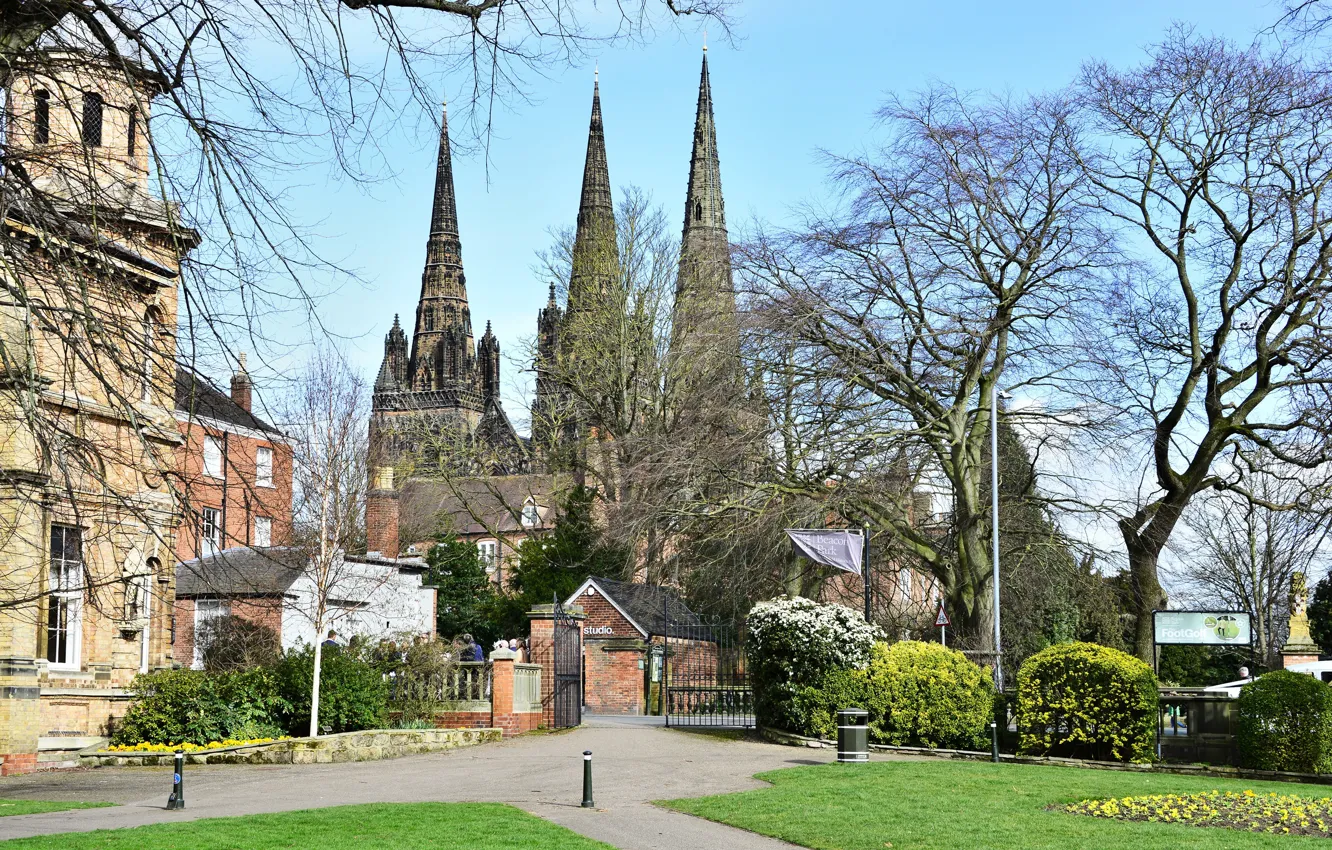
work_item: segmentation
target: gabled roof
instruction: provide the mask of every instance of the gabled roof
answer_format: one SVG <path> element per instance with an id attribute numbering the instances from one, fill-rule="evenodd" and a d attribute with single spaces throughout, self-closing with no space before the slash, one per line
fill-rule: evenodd
<path id="1" fill-rule="evenodd" d="M 554 527 L 557 503 L 572 483 L 555 475 L 533 475 L 483 476 L 449 479 L 410 478 L 401 487 L 399 501 L 401 538 L 408 542 L 423 541 L 442 531 L 459 535 L 542 531 Z M 538 522 L 531 528 L 522 526 L 522 509 L 529 499 L 537 506 Z"/>
<path id="2" fill-rule="evenodd" d="M 271 596 L 285 594 L 306 569 L 309 563 L 309 551 L 293 547 L 233 547 L 212 555 L 178 563 L 176 567 L 176 597 L 222 597 Z"/>
<path id="3" fill-rule="evenodd" d="M 174 398 L 177 415 L 187 420 L 213 420 L 220 423 L 266 433 L 278 438 L 284 436 L 277 428 L 255 416 L 231 399 L 230 395 L 213 386 L 207 379 L 195 373 L 187 366 L 178 365 L 175 373 Z"/>
<path id="4" fill-rule="evenodd" d="M 668 613 L 673 626 L 691 627 L 686 635 L 684 629 L 678 632 L 681 636 L 698 637 L 698 628 L 704 625 L 698 616 L 688 608 L 676 592 L 668 588 L 644 584 L 623 582 L 599 577 L 590 577 L 566 600 L 565 604 L 576 604 L 589 586 L 593 587 L 635 627 L 646 637 L 667 634 L 666 618 Z M 671 636 L 677 635 L 677 630 L 672 627 Z"/>

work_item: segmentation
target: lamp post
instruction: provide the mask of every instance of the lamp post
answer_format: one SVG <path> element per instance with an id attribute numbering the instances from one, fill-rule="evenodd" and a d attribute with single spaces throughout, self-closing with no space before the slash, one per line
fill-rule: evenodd
<path id="1" fill-rule="evenodd" d="M 993 597 L 994 623 L 995 678 L 997 690 L 1002 693 L 1004 684 L 1002 667 L 1000 605 L 1000 572 L 999 568 L 1000 546 L 999 523 L 999 488 L 997 422 L 997 410 L 999 395 L 997 380 L 991 387 L 991 482 Z"/>

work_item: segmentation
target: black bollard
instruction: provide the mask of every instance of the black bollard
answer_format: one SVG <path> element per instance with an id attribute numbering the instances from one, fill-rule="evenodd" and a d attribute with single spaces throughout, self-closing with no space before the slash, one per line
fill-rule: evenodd
<path id="1" fill-rule="evenodd" d="M 990 725 L 992 736 L 992 761 L 996 763 L 1000 761 L 998 737 L 997 726 L 997 722 L 991 720 Z"/>
<path id="2" fill-rule="evenodd" d="M 184 751 L 177 751 L 174 756 L 173 790 L 167 802 L 166 810 L 180 810 L 185 808 L 183 784 Z"/>
<path id="3" fill-rule="evenodd" d="M 581 807 L 588 808 L 594 807 L 592 788 L 592 764 L 591 766 L 592 755 L 592 751 L 584 751 L 583 800 L 582 798 Z"/>

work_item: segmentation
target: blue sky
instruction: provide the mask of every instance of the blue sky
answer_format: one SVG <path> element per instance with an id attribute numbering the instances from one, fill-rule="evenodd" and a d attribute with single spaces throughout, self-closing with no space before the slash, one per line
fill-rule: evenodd
<path id="1" fill-rule="evenodd" d="M 937 80 L 968 89 L 1020 93 L 1065 86 L 1086 59 L 1133 64 L 1173 21 L 1246 42 L 1280 15 L 1279 6 L 1259 0 L 1128 0 L 1088 3 L 1018 0 L 940 4 L 841 0 L 832 14 L 795 0 L 746 0 L 738 10 L 735 45 L 711 38 L 709 55 L 728 217 L 733 236 L 752 218 L 781 221 L 800 203 L 820 197 L 823 174 L 817 151 L 851 152 L 874 141 L 873 112 L 889 92 L 908 94 Z M 454 162 L 462 242 L 475 333 L 490 319 L 507 355 L 516 355 L 534 332 L 536 312 L 546 299 L 546 283 L 532 272 L 536 252 L 550 243 L 549 228 L 571 224 L 576 214 L 591 97 L 592 65 L 556 70 L 533 86 L 534 101 L 500 114 L 490 153 L 489 182 L 481 156 L 458 156 Z M 408 325 L 417 299 L 430 211 L 435 144 L 428 122 L 405 122 L 423 129 L 380 141 L 398 176 L 368 188 L 337 181 L 304 186 L 294 193 L 296 214 L 310 221 L 367 283 L 347 285 L 323 304 L 322 317 L 334 331 L 353 337 L 347 353 L 370 381 L 379 365 L 383 337 L 398 311 Z M 667 32 L 650 45 L 604 50 L 599 56 L 611 184 L 643 186 L 676 218 L 682 218 L 702 41 L 698 32 Z M 518 363 L 505 362 L 506 403 L 516 424 L 525 422 L 525 378 Z"/>

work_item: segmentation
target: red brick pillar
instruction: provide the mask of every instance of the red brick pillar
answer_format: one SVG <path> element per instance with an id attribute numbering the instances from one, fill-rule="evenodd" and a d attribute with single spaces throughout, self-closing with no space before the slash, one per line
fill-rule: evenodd
<path id="1" fill-rule="evenodd" d="M 492 664 L 491 695 L 491 728 L 501 729 L 503 735 L 508 736 L 515 734 L 519 731 L 517 719 L 514 712 L 514 665 L 515 653 L 507 649 L 498 649 L 491 652 L 489 657 Z"/>
<path id="2" fill-rule="evenodd" d="M 537 605 L 529 613 L 531 628 L 529 642 L 530 663 L 542 665 L 540 682 L 542 710 L 542 725 L 548 728 L 554 728 L 554 702 L 553 698 L 555 683 L 554 660 L 554 605 Z M 581 606 L 570 606 L 564 610 L 579 622 L 579 635 L 581 648 L 581 623 L 586 618 Z"/>
<path id="3" fill-rule="evenodd" d="M 399 500 L 394 481 L 394 469 L 388 466 L 381 466 L 374 469 L 371 488 L 366 497 L 366 509 L 367 551 L 388 558 L 396 558 L 399 550 Z"/>

